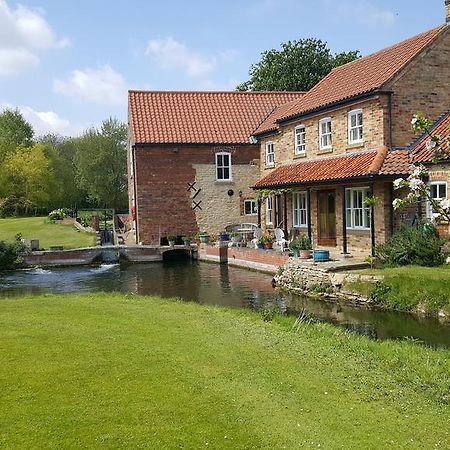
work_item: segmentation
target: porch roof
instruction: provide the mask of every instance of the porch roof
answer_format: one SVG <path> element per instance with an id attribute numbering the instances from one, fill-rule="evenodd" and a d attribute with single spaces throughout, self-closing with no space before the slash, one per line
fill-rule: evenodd
<path id="1" fill-rule="evenodd" d="M 253 187 L 254 189 L 275 188 L 297 185 L 318 183 L 330 181 L 340 181 L 350 179 L 358 179 L 371 177 L 377 175 L 383 175 L 387 176 L 398 175 L 404 175 L 410 172 L 410 164 L 408 158 L 408 152 L 389 152 L 387 147 L 383 146 L 377 151 L 370 151 L 348 154 L 325 158 L 319 158 L 281 166 L 275 169 L 256 183 Z"/>

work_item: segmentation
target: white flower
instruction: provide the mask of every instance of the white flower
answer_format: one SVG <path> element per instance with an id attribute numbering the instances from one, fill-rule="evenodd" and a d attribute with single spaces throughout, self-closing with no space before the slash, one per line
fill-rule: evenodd
<path id="1" fill-rule="evenodd" d="M 425 183 L 420 179 L 416 178 L 412 178 L 409 182 L 409 186 L 411 190 L 411 191 L 415 192 L 424 188 L 425 188 Z"/>
<path id="2" fill-rule="evenodd" d="M 431 139 L 426 142 L 426 147 L 428 150 L 432 150 L 433 149 L 437 146 L 437 142 L 434 140 Z"/>
<path id="3" fill-rule="evenodd" d="M 450 199 L 444 199 L 446 198 L 442 199 L 441 198 L 440 205 L 443 210 L 449 210 L 450 208 Z"/>
<path id="4" fill-rule="evenodd" d="M 416 115 L 414 115 L 411 121 L 411 124 L 414 125 L 415 125 L 418 119 Z"/>
<path id="5" fill-rule="evenodd" d="M 402 201 L 401 199 L 397 198 L 393 200 L 392 204 L 394 209 L 398 209 L 399 208 Z"/>
<path id="6" fill-rule="evenodd" d="M 393 181 L 393 185 L 394 189 L 398 189 L 402 186 L 405 181 L 403 178 L 399 178 Z"/>

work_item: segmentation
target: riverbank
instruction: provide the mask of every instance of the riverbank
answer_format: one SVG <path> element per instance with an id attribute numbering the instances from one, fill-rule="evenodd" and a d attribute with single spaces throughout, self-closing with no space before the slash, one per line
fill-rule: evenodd
<path id="1" fill-rule="evenodd" d="M 293 319 L 275 316 L 271 322 L 264 322 L 260 314 L 244 310 L 230 310 L 140 296 L 115 294 L 62 295 L 3 299 L 0 314 L 0 375 L 3 396 L 0 420 L 0 438 L 3 448 L 96 448 L 100 446 L 130 448 L 305 448 L 442 448 L 449 442 L 449 419 L 450 351 L 426 349 L 411 342 L 375 342 L 324 324 L 302 323 L 293 328 Z"/>

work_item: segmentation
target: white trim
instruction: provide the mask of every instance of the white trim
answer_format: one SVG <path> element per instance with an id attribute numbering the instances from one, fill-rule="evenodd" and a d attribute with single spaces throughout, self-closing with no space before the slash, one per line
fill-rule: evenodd
<path id="1" fill-rule="evenodd" d="M 297 155 L 304 155 L 306 152 L 306 126 L 303 124 L 299 124 L 301 125 L 296 126 L 294 132 L 294 154 Z M 299 135 L 303 135 L 303 142 L 299 144 L 297 139 Z M 300 146 L 304 148 L 302 150 L 298 150 Z M 300 130 L 304 130 L 300 132 L 297 131 Z"/>
<path id="2" fill-rule="evenodd" d="M 445 187 L 445 197 L 433 197 L 433 199 L 439 199 L 448 198 L 448 186 L 447 181 L 434 181 L 428 183 L 429 193 L 431 197 L 431 186 L 439 186 L 444 185 Z M 426 205 L 426 214 L 427 218 L 431 219 L 432 217 L 432 208 L 431 204 L 429 200 L 427 200 Z M 439 194 L 439 188 L 437 193 Z"/>
<path id="3" fill-rule="evenodd" d="M 331 117 L 327 117 L 322 119 L 319 121 L 319 149 L 322 150 L 331 149 L 332 147 L 332 121 Z M 322 133 L 322 125 L 325 124 L 329 124 L 329 128 L 327 125 L 327 129 L 325 133 Z M 322 145 L 324 140 L 326 145 Z"/>
<path id="4" fill-rule="evenodd" d="M 365 205 L 364 201 L 366 197 L 369 197 L 369 187 L 356 187 L 354 188 L 346 188 L 345 191 L 346 199 L 345 197 L 346 221 L 346 228 L 350 230 L 370 230 L 370 206 Z M 354 192 L 362 192 L 361 206 L 354 206 Z M 356 217 L 356 213 L 360 214 L 360 220 L 363 225 L 355 225 Z M 347 201 L 347 193 L 350 193 L 350 202 Z"/>
<path id="5" fill-rule="evenodd" d="M 254 199 L 245 199 L 244 201 L 244 215 L 249 216 L 253 216 L 257 215 L 257 201 Z M 245 204 L 249 202 L 253 204 L 254 204 L 254 208 L 250 207 L 251 212 L 252 211 L 254 210 L 255 211 L 248 214 L 247 212 L 246 214 L 246 208 Z"/>
<path id="6" fill-rule="evenodd" d="M 273 215 L 274 211 L 273 206 L 273 197 L 270 196 L 266 198 L 266 225 L 273 225 Z M 270 215 L 269 213 L 270 210 Z M 270 209 L 269 207 L 270 205 Z"/>
<path id="7" fill-rule="evenodd" d="M 293 191 L 292 194 L 292 222 L 294 228 L 303 228 L 307 227 L 308 223 L 309 207 L 308 202 L 307 191 Z M 296 208 L 298 205 L 295 198 L 296 196 L 300 196 L 304 197 L 304 208 Z M 304 211 L 304 222 L 301 221 L 301 211 Z M 297 218 L 299 223 L 296 223 L 296 210 L 298 210 Z"/>
<path id="8" fill-rule="evenodd" d="M 270 167 L 274 166 L 275 160 L 274 145 L 273 141 L 267 141 L 265 145 L 265 166 Z M 271 152 L 269 152 L 269 149 L 271 149 Z"/>
<path id="9" fill-rule="evenodd" d="M 359 108 L 348 112 L 348 144 L 355 144 L 362 143 L 364 134 L 363 123 L 364 123 L 363 118 L 363 109 Z M 361 130 L 361 136 L 356 139 L 353 139 L 352 134 L 353 131 L 358 131 Z M 353 127 L 351 122 L 353 117 L 356 117 L 356 123 Z M 362 122 L 358 123 L 358 118 L 360 114 L 361 121 Z"/>
<path id="10" fill-rule="evenodd" d="M 215 167 L 216 181 L 232 181 L 232 169 L 231 152 L 218 152 L 216 153 L 215 154 Z M 224 161 L 220 166 L 218 161 L 219 157 L 220 156 L 228 156 L 228 164 L 224 164 Z M 219 179 L 219 171 L 220 169 L 225 172 L 225 170 L 228 170 L 228 179 L 223 176 Z"/>

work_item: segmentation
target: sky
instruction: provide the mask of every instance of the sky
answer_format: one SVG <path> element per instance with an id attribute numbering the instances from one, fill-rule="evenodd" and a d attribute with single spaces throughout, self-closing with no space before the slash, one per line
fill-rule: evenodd
<path id="1" fill-rule="evenodd" d="M 167 90 L 232 90 L 240 83 L 248 79 L 248 71 L 252 63 L 258 62 L 262 51 L 280 48 L 280 44 L 289 40 L 313 37 L 326 41 L 332 52 L 357 50 L 366 55 L 446 22 L 444 0 L 188 0 L 70 0 L 0 0 L 0 108 L 17 107 L 33 126 L 37 135 L 52 133 L 75 136 L 91 126 L 98 127 L 104 119 L 111 117 L 127 122 L 127 89 Z"/>

